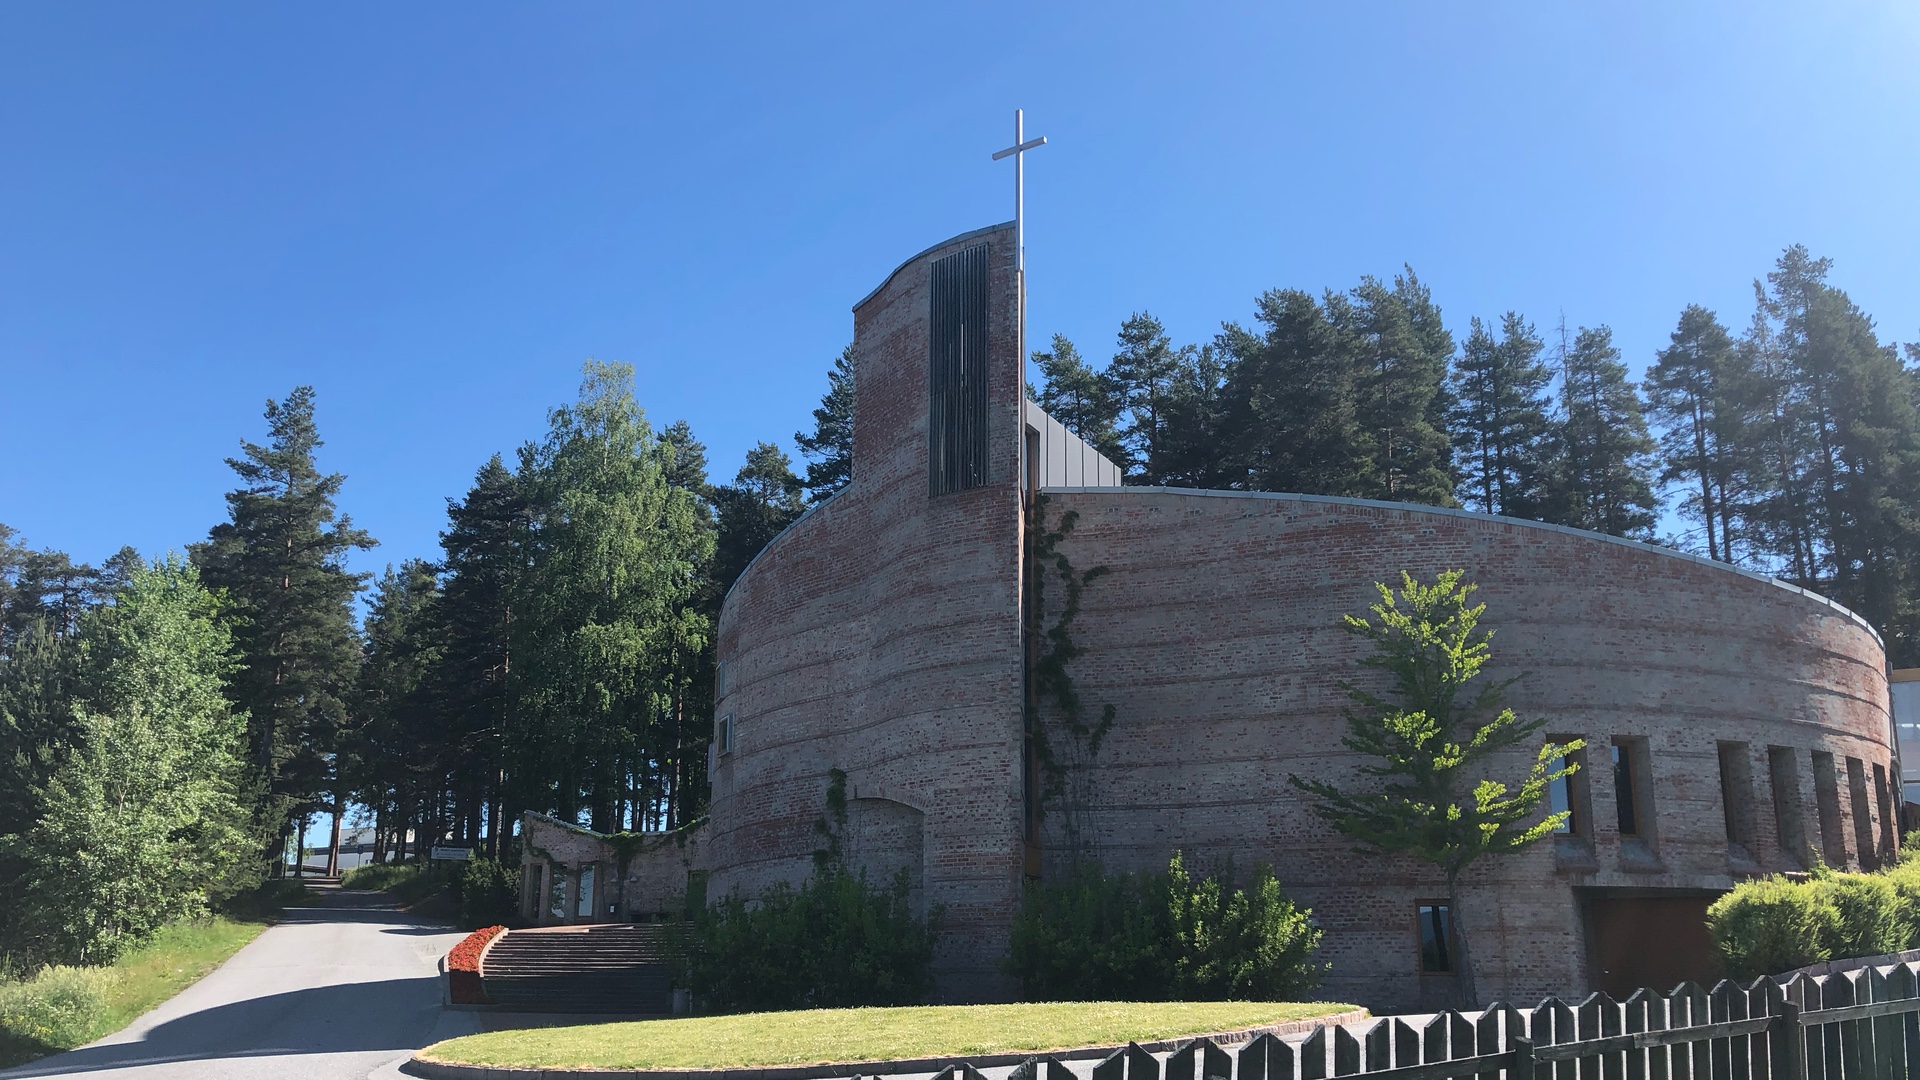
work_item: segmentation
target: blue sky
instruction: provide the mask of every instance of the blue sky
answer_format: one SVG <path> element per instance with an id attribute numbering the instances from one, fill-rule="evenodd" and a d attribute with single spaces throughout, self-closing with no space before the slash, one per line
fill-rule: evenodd
<path id="1" fill-rule="evenodd" d="M 541 434 L 546 409 L 571 398 L 586 357 L 632 361 L 651 417 L 690 420 L 725 480 L 757 439 L 791 440 L 824 388 L 823 370 L 852 333 L 849 308 L 903 258 L 945 236 L 1010 217 L 1011 167 L 988 156 L 1009 141 L 1013 107 L 1052 142 L 1029 162 L 1030 333 L 1036 343 L 1057 330 L 1103 358 L 1123 317 L 1151 309 L 1181 341 L 1205 339 L 1268 287 L 1342 287 L 1413 264 L 1454 324 L 1516 308 L 1539 323 L 1610 324 L 1635 368 L 1645 365 L 1687 302 L 1712 305 L 1737 329 L 1751 313 L 1751 281 L 1794 241 L 1836 260 L 1835 279 L 1899 341 L 1920 335 L 1920 4 L 1866 3 L 693 5 L 575 4 L 250 5 L 10 3 L 0 8 L 0 522 L 92 561 L 128 542 L 150 554 L 200 538 L 221 516 L 239 438 L 262 436 L 261 404 L 303 382 L 318 387 L 323 466 L 348 474 L 342 506 L 383 542 L 359 567 L 436 554 L 445 497 L 461 494 L 484 458 Z"/>

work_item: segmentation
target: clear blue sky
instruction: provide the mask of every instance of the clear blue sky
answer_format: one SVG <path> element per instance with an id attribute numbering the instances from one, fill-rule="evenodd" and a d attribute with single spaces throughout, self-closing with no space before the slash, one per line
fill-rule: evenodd
<path id="1" fill-rule="evenodd" d="M 0 10 L 0 522 L 91 561 L 130 543 L 151 554 L 198 539 L 221 517 L 238 439 L 262 436 L 261 404 L 303 382 L 318 387 L 323 466 L 348 474 L 342 506 L 383 542 L 359 567 L 436 554 L 444 506 L 488 456 L 541 434 L 545 409 L 570 398 L 586 357 L 632 361 L 651 417 L 690 420 L 724 481 L 756 439 L 790 441 L 824 388 L 823 370 L 852 333 L 849 308 L 903 258 L 948 235 L 1010 217 L 1010 166 L 988 156 L 1009 141 L 1014 106 L 1052 143 L 1029 159 L 1030 330 L 1036 343 L 1059 330 L 1103 358 L 1123 317 L 1151 309 L 1181 341 L 1205 339 L 1267 287 L 1342 287 L 1413 264 L 1454 324 L 1516 308 L 1539 323 L 1610 324 L 1638 369 L 1691 301 L 1713 306 L 1737 329 L 1749 317 L 1751 281 L 1794 241 L 1837 260 L 1835 279 L 1897 340 L 1920 339 L 1920 9 L 1915 3 L 1731 3 L 867 5 L 97 4 L 15 1 Z"/>

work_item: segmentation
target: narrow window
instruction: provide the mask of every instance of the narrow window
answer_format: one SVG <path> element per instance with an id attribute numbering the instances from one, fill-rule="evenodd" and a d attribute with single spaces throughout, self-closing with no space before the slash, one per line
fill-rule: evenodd
<path id="1" fill-rule="evenodd" d="M 1635 746 L 1617 741 L 1612 748 L 1612 754 L 1618 830 L 1621 836 L 1636 836 L 1640 835 L 1639 808 L 1636 800 L 1637 790 L 1635 771 Z"/>
<path id="2" fill-rule="evenodd" d="M 1572 751 L 1551 761 L 1552 770 L 1557 771 L 1566 766 L 1573 766 L 1574 772 L 1551 782 L 1548 794 L 1550 812 L 1557 814 L 1565 812 L 1568 816 L 1556 831 L 1562 835 L 1577 837 L 1589 836 L 1591 807 L 1587 787 L 1585 749 Z M 1580 738 L 1572 735 L 1549 735 L 1547 742 L 1563 745 Z"/>
<path id="3" fill-rule="evenodd" d="M 549 874 L 549 915 L 554 922 L 565 922 L 567 915 L 567 896 L 569 877 L 560 866 L 554 865 Z"/>
<path id="4" fill-rule="evenodd" d="M 1873 802 L 1867 785 L 1865 765 L 1861 759 L 1850 757 L 1846 759 L 1847 765 L 1849 808 L 1852 818 L 1854 837 L 1859 860 L 1863 868 L 1870 869 L 1877 867 L 1876 846 L 1874 841 L 1872 816 Z"/>
<path id="5" fill-rule="evenodd" d="M 1422 901 L 1417 904 L 1417 918 L 1420 954 L 1420 971 L 1425 974 L 1445 974 L 1454 972 L 1451 957 L 1452 947 L 1451 936 L 1452 932 L 1450 906 L 1444 902 Z"/>
<path id="6" fill-rule="evenodd" d="M 716 662 L 714 682 L 715 696 L 716 701 L 725 696 L 727 688 L 728 663 L 723 660 Z"/>
<path id="7" fill-rule="evenodd" d="M 594 864 L 586 864 L 580 870 L 576 909 L 576 917 L 582 919 L 591 919 L 594 915 L 594 903 L 596 876 L 596 868 Z"/>
<path id="8" fill-rule="evenodd" d="M 1838 779 L 1833 755 L 1827 751 L 1812 751 L 1812 761 L 1823 858 L 1829 866 L 1842 867 L 1847 866 L 1848 854 L 1842 822 Z"/>
<path id="9" fill-rule="evenodd" d="M 1798 769 L 1795 751 L 1791 747 L 1769 746 L 1769 769 L 1776 824 L 1781 850 L 1789 857 L 1804 864 L 1808 853 L 1800 790 Z"/>
<path id="10" fill-rule="evenodd" d="M 1718 744 L 1720 777 L 1726 838 L 1729 842 L 1750 850 L 1752 845 L 1752 779 L 1748 743 L 1723 741 Z"/>
<path id="11" fill-rule="evenodd" d="M 730 754 L 734 748 L 734 728 L 733 715 L 729 713 L 721 717 L 716 725 L 715 742 L 718 752 L 722 755 Z"/>
<path id="12" fill-rule="evenodd" d="M 1880 763 L 1874 763 L 1873 770 L 1875 795 L 1879 816 L 1879 847 L 1883 854 L 1892 855 L 1898 848 L 1894 827 L 1894 812 L 1886 767 Z"/>
<path id="13" fill-rule="evenodd" d="M 928 437 L 930 494 L 935 496 L 982 485 L 988 481 L 988 246 L 978 244 L 932 263 L 929 323 L 929 408 Z"/>

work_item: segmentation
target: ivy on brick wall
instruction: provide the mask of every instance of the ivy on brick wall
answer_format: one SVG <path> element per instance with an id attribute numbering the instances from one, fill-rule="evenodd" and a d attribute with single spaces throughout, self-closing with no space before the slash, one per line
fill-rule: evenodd
<path id="1" fill-rule="evenodd" d="M 1033 692 L 1029 696 L 1028 726 L 1033 735 L 1036 756 L 1044 776 L 1040 808 L 1043 816 L 1050 805 L 1060 810 L 1069 854 L 1077 862 L 1090 851 L 1093 763 L 1116 720 L 1116 706 L 1109 702 L 1100 706 L 1098 719 L 1091 721 L 1068 666 L 1088 651 L 1072 636 L 1085 588 L 1111 571 L 1103 564 L 1080 572 L 1059 546 L 1070 536 L 1079 516 L 1069 509 L 1051 526 L 1046 519 L 1050 497 L 1043 494 L 1034 499 L 1032 519 L 1031 601 L 1037 640 L 1030 669 Z M 1046 618 L 1046 591 L 1049 572 L 1059 580 L 1064 599 L 1050 626 L 1038 627 Z M 1052 704 L 1066 738 L 1057 747 L 1039 711 L 1042 701 Z"/>

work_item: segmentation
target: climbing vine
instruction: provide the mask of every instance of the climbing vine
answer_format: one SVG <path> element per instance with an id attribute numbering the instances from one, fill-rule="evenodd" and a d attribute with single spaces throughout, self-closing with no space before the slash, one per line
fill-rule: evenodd
<path id="1" fill-rule="evenodd" d="M 823 872 L 839 866 L 843 855 L 842 834 L 848 819 L 846 792 L 847 773 L 836 767 L 829 770 L 829 783 L 826 795 L 827 812 L 814 822 L 814 832 L 826 839 L 826 847 L 814 850 L 813 855 L 816 868 Z"/>
<path id="2" fill-rule="evenodd" d="M 1116 708 L 1111 702 L 1101 705 L 1098 720 L 1090 722 L 1068 665 L 1088 651 L 1072 637 L 1085 587 L 1111 571 L 1103 564 L 1079 572 L 1060 547 L 1076 525 L 1079 513 L 1069 510 L 1060 516 L 1057 525 L 1049 526 L 1045 517 L 1049 496 L 1036 495 L 1032 517 L 1033 547 L 1030 602 L 1036 642 L 1031 659 L 1027 725 L 1033 739 L 1035 756 L 1044 776 L 1039 809 L 1043 817 L 1049 802 L 1061 809 L 1068 850 L 1076 863 L 1089 852 L 1093 795 L 1092 765 L 1115 722 Z M 1047 569 L 1059 577 L 1064 599 L 1050 626 L 1039 628 L 1045 620 Z M 1056 747 L 1038 711 L 1043 700 L 1052 702 L 1066 735 L 1063 747 Z"/>

